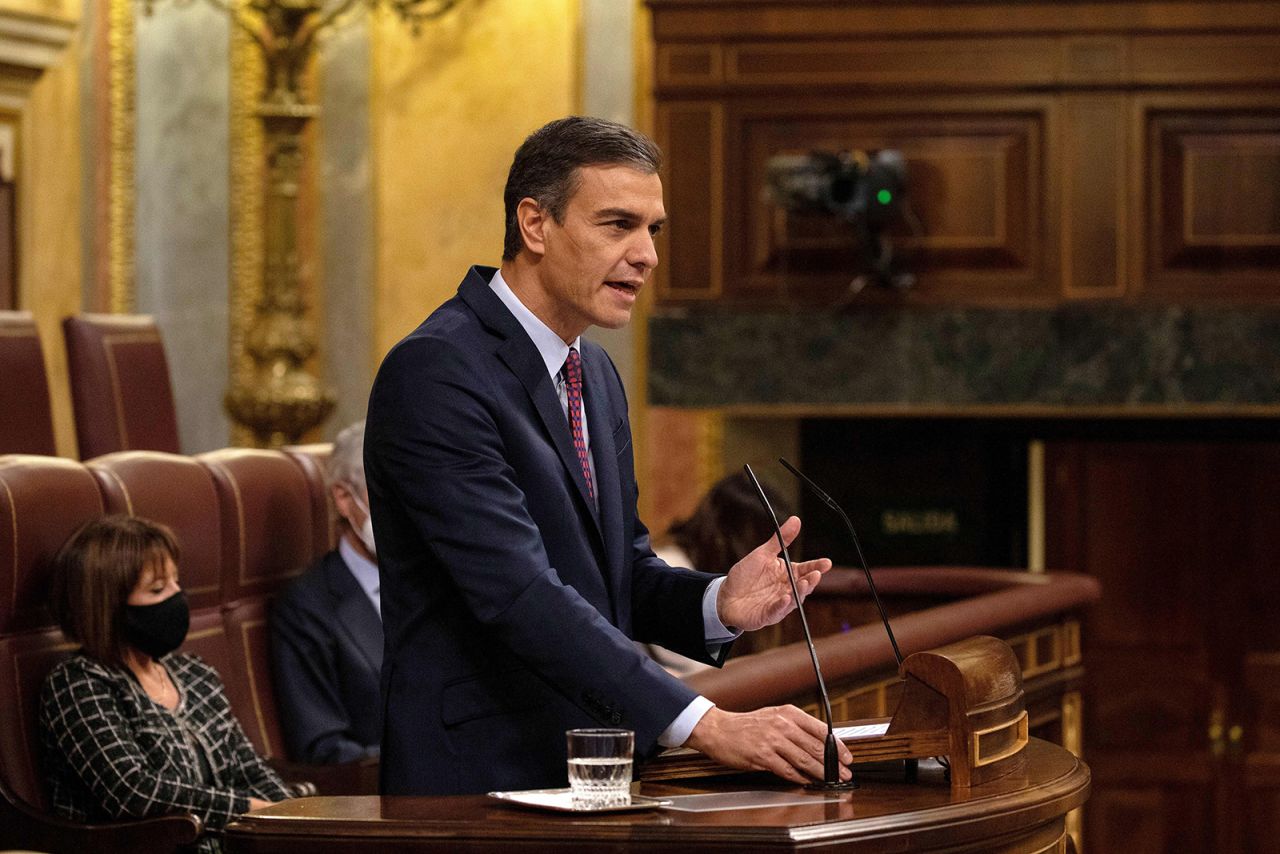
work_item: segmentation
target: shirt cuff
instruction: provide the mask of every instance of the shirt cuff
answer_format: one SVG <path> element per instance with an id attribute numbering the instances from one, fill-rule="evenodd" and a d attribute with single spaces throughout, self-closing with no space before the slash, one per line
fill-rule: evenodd
<path id="1" fill-rule="evenodd" d="M 702 602 L 702 612 L 704 624 L 704 635 L 708 648 L 708 652 L 714 656 L 715 651 L 723 644 L 736 639 L 742 634 L 741 630 L 731 629 L 725 626 L 718 615 L 717 604 L 718 592 L 726 578 L 722 576 L 713 580 L 705 590 Z"/>
<path id="2" fill-rule="evenodd" d="M 704 696 L 698 695 L 658 737 L 658 742 L 661 746 L 669 748 L 682 746 L 689 737 L 694 727 L 714 704 Z"/>

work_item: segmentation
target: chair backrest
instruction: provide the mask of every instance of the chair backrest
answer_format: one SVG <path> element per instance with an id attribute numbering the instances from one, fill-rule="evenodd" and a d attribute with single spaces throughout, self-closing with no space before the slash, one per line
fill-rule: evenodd
<path id="1" fill-rule="evenodd" d="M 54 455 L 56 451 L 47 376 L 37 328 L 30 313 L 22 311 L 0 311 L 0 377 L 4 378 L 0 386 L 0 453 L 14 453 Z"/>
<path id="2" fill-rule="evenodd" d="M 239 600 L 272 595 L 329 548 L 327 509 L 317 506 L 306 474 L 295 461 L 282 452 L 250 449 L 224 449 L 199 455 L 196 459 L 210 470 L 219 500 L 224 559 L 222 578 L 223 602 L 229 605 Z"/>
<path id="3" fill-rule="evenodd" d="M 39 690 L 50 668 L 74 649 L 53 625 L 46 604 L 52 559 L 64 541 L 84 523 L 101 515 L 105 507 L 93 476 L 77 462 L 48 457 L 11 455 L 0 457 L 0 596 L 0 687 L 0 774 L 6 789 L 31 806 L 45 808 L 45 795 L 39 772 L 37 723 Z"/>
<path id="4" fill-rule="evenodd" d="M 52 559 L 64 542 L 82 525 L 105 512 L 105 504 L 93 475 L 77 462 L 53 457 L 26 455 L 0 455 L 0 636 L 51 626 L 53 622 L 46 605 Z"/>
<path id="5" fill-rule="evenodd" d="M 235 708 L 236 713 L 246 733 L 260 754 L 268 758 L 286 758 L 286 749 L 275 699 L 268 620 L 269 601 L 261 597 L 241 601 L 229 607 L 224 614 L 225 626 L 231 653 L 235 659 L 234 669 L 247 681 L 246 689 L 247 705 Z"/>
<path id="6" fill-rule="evenodd" d="M 175 405 L 163 343 L 154 319 L 148 316 L 88 314 L 66 318 L 63 324 L 80 457 L 86 459 L 122 450 L 156 450 L 176 453 L 180 451 Z"/>
<path id="7" fill-rule="evenodd" d="M 28 805 L 46 812 L 49 806 L 40 768 L 40 739 L 38 724 L 40 690 L 51 669 L 74 652 L 77 645 L 66 640 L 59 628 L 52 627 L 0 638 L 0 680 L 5 686 L 6 701 L 0 705 L 0 774 L 7 789 Z"/>
<path id="8" fill-rule="evenodd" d="M 223 541 L 219 521 L 220 508 L 218 496 L 208 470 L 190 457 L 154 451 L 127 451 L 99 457 L 84 463 L 97 479 L 104 497 L 107 512 L 140 516 L 164 524 L 173 530 L 180 546 L 179 579 L 193 611 L 211 607 L 216 609 L 222 602 L 221 580 L 224 566 Z"/>
<path id="9" fill-rule="evenodd" d="M 326 473 L 333 447 L 332 443 L 311 443 L 305 444 L 284 446 L 281 450 L 291 457 L 303 470 L 311 490 L 314 510 L 318 518 L 326 518 L 328 548 L 336 548 L 338 535 L 337 515 L 330 496 Z"/>

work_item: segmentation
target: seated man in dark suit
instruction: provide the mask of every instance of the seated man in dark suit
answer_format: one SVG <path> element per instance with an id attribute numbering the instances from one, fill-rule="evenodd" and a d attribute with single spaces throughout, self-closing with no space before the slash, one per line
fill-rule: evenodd
<path id="1" fill-rule="evenodd" d="M 328 553 L 275 600 L 271 614 L 272 647 L 275 687 L 289 754 L 296 762 L 339 763 L 378 755 L 381 734 L 380 671 L 383 653 L 379 576 L 363 465 L 364 421 L 345 428 L 336 438 L 327 473 L 332 499 L 340 517 L 341 533 L 338 548 Z"/>

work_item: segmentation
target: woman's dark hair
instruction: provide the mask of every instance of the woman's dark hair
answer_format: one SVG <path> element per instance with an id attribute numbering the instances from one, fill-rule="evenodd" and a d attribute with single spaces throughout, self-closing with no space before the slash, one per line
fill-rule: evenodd
<path id="1" fill-rule="evenodd" d="M 579 167 L 595 165 L 625 165 L 647 174 L 655 173 L 660 169 L 661 153 L 655 142 L 643 134 L 618 123 L 593 117 L 571 116 L 548 123 L 527 137 L 514 156 L 504 191 L 505 225 L 503 261 L 514 260 L 523 246 L 516 210 L 523 199 L 532 198 L 558 223 L 562 223 L 566 206 L 579 184 Z"/>
<path id="2" fill-rule="evenodd" d="M 772 521 L 762 506 L 753 486 L 744 472 L 737 472 L 721 479 L 711 487 L 688 518 L 673 524 L 668 531 L 671 540 L 688 555 L 693 568 L 712 573 L 725 573 L 740 559 L 775 533 Z M 790 515 L 788 502 L 766 483 L 762 482 L 762 487 L 781 523 Z"/>
<path id="3" fill-rule="evenodd" d="M 119 665 L 123 663 L 125 646 L 121 630 L 123 607 L 145 570 L 159 571 L 166 558 L 178 561 L 179 549 L 174 535 L 167 527 L 136 517 L 115 514 L 86 523 L 64 543 L 54 560 L 50 602 L 51 611 L 68 638 L 79 643 L 86 654 L 104 663 Z"/>

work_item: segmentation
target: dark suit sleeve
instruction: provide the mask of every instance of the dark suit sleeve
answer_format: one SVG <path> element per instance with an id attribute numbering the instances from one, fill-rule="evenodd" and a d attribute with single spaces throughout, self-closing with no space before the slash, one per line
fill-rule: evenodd
<path id="1" fill-rule="evenodd" d="M 632 574 L 631 616 L 634 638 L 645 643 L 653 643 L 697 661 L 718 666 L 723 665 L 733 641 L 720 645 L 714 656 L 708 654 L 702 608 L 703 596 L 709 583 L 718 576 L 681 567 L 672 567 L 653 553 L 648 530 L 638 516 L 638 490 L 631 474 L 623 492 L 633 494 L 636 500 L 630 510 L 634 515 L 634 533 L 630 555 Z M 614 437 L 615 446 L 630 456 L 632 440 L 625 389 L 613 363 L 604 352 L 600 351 L 613 378 L 616 398 L 620 407 L 620 434 Z M 627 464 L 626 472 L 633 472 L 633 467 Z"/>
<path id="2" fill-rule="evenodd" d="M 529 514 L 517 472 L 508 461 L 498 421 L 502 407 L 511 405 L 480 364 L 484 356 L 464 351 L 440 338 L 403 342 L 384 362 L 370 402 L 365 465 L 375 503 L 375 527 L 379 526 L 378 500 L 394 502 L 417 534 L 418 543 L 387 541 L 386 548 L 430 548 L 473 616 L 538 675 L 586 713 L 598 718 L 601 708 L 616 710 L 624 724 L 635 730 L 638 751 L 645 752 L 696 695 L 638 651 L 630 641 L 559 576 L 549 561 L 540 531 Z M 384 530 L 376 531 L 382 552 Z"/>
<path id="3" fill-rule="evenodd" d="M 713 656 L 708 653 L 702 609 L 702 596 L 710 579 L 715 577 L 704 573 L 672 567 L 652 553 L 647 529 L 637 520 L 637 531 L 633 544 L 633 602 L 632 615 L 635 638 L 646 643 L 654 643 L 694 660 L 716 666 L 724 664 L 733 641 L 722 644 Z M 690 587 L 696 582 L 697 596 L 689 595 Z"/>
<path id="4" fill-rule="evenodd" d="M 340 693 L 340 677 L 333 639 L 334 629 L 321 609 L 308 607 L 308 590 L 296 586 L 290 588 L 273 602 L 271 614 L 271 647 L 276 695 L 281 712 L 289 755 L 295 761 L 325 764 L 341 763 L 378 755 L 377 747 L 368 748 L 353 736 L 353 723 Z"/>

